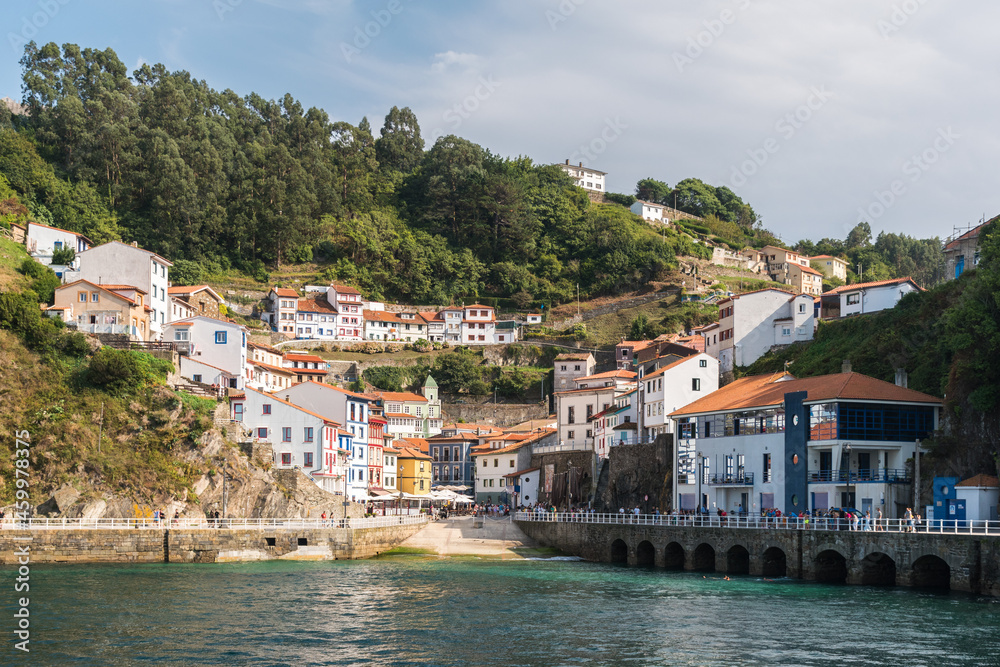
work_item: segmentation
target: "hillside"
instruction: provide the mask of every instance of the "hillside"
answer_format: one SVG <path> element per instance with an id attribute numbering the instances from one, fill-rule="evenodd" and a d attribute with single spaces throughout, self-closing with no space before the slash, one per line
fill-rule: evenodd
<path id="1" fill-rule="evenodd" d="M 967 476 L 1000 467 L 1000 346 L 1000 226 L 993 224 L 981 236 L 981 261 L 976 269 L 927 292 L 907 294 L 894 309 L 834 322 L 821 323 L 814 340 L 767 355 L 742 371 L 741 375 L 780 371 L 787 362 L 789 371 L 800 377 L 839 372 L 843 359 L 851 360 L 852 370 L 893 382 L 896 367 L 907 370 L 910 388 L 945 398 L 947 434 L 939 433 L 930 444 L 937 473 Z"/>

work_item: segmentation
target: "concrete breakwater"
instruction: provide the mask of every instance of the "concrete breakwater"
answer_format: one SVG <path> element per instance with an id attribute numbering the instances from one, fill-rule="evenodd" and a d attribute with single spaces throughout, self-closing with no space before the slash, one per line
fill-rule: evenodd
<path id="1" fill-rule="evenodd" d="M 624 517 L 621 523 L 580 523 L 557 521 L 515 521 L 524 533 L 539 543 L 590 560 L 680 570 L 756 575 L 766 577 L 790 577 L 820 582 L 880 586 L 899 586 L 960 591 L 1000 598 L 1000 537 L 963 534 L 707 527 L 652 525 L 630 525 Z"/>
<path id="2" fill-rule="evenodd" d="M 6 528 L 0 532 L 0 564 L 15 565 L 27 546 L 31 563 L 94 563 L 109 562 L 152 563 L 207 563 L 264 560 L 318 560 L 361 559 L 375 556 L 399 544 L 421 529 L 426 523 L 411 522 L 370 527 L 349 528 L 304 526 L 277 526 L 226 528 L 202 527 L 82 528 Z"/>

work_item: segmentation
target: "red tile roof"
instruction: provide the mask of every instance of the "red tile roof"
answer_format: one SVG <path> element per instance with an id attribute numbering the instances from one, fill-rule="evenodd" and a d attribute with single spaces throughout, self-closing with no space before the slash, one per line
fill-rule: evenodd
<path id="1" fill-rule="evenodd" d="M 276 287 L 272 289 L 278 297 L 287 297 L 298 298 L 299 296 L 298 292 L 295 290 L 287 288 L 280 288 Z"/>
<path id="2" fill-rule="evenodd" d="M 1000 480 L 996 477 L 984 474 L 979 474 L 962 481 L 955 485 L 958 487 L 978 487 L 995 488 L 1000 487 Z"/>
<path id="3" fill-rule="evenodd" d="M 662 375 L 667 371 L 680 365 L 686 362 L 691 361 L 697 358 L 697 354 L 696 356 L 685 357 L 677 360 L 643 376 L 642 380 L 644 381 L 648 379 Z"/>
<path id="4" fill-rule="evenodd" d="M 361 294 L 357 289 L 341 284 L 333 283 L 329 286 L 332 288 L 339 294 L 354 294 L 359 295 Z"/>
<path id="5" fill-rule="evenodd" d="M 670 416 L 681 416 L 723 411 L 770 407 L 781 404 L 786 393 L 803 391 L 807 392 L 806 402 L 829 400 L 856 400 L 941 405 L 941 399 L 868 376 L 852 372 L 797 379 L 789 374 L 780 373 L 742 378 L 670 414 Z"/>
<path id="6" fill-rule="evenodd" d="M 985 226 L 998 219 L 994 218 L 974 228 L 958 237 L 947 244 L 944 249 L 946 251 L 957 249 L 960 243 L 965 240 L 978 237 Z"/>
<path id="7" fill-rule="evenodd" d="M 637 373 L 633 371 L 623 370 L 614 370 L 578 378 L 574 381 L 580 382 L 598 379 L 610 379 L 615 378 L 630 379 L 634 379 L 637 377 Z"/>
<path id="8" fill-rule="evenodd" d="M 426 398 L 412 392 L 389 392 L 378 391 L 373 392 L 376 396 L 384 401 L 388 401 L 411 402 L 415 401 L 420 402 L 429 402 Z"/>
<path id="9" fill-rule="evenodd" d="M 311 362 L 322 363 L 326 363 L 326 360 L 316 355 L 302 354 L 289 352 L 285 354 L 285 360 L 288 361 Z"/>
<path id="10" fill-rule="evenodd" d="M 912 277 L 903 277 L 894 279 L 861 283 L 839 286 L 824 293 L 823 296 L 842 293 L 856 290 L 901 284 L 909 282 L 920 291 L 926 291 L 918 285 Z"/>

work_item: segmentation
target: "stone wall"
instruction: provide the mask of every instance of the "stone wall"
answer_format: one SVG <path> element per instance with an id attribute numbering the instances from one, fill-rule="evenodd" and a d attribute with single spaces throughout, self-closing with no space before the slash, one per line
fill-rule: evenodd
<path id="1" fill-rule="evenodd" d="M 837 582 L 855 585 L 873 585 L 926 587 L 932 585 L 936 566 L 945 566 L 945 587 L 953 590 L 1000 597 L 1000 538 L 977 535 L 818 530 L 781 530 L 770 528 L 687 527 L 634 524 L 632 517 L 624 516 L 621 524 L 592 524 L 568 522 L 518 521 L 518 525 L 525 534 L 542 544 L 593 561 L 651 565 L 668 568 L 761 576 L 787 576 L 813 581 Z"/>
<path id="2" fill-rule="evenodd" d="M 88 562 L 134 562 L 143 563 L 166 562 L 203 563 L 257 560 L 327 560 L 368 558 L 389 550 L 420 530 L 424 524 L 370 528 L 269 527 L 240 529 L 192 528 L 92 529 L 4 529 L 0 535 L 0 564 L 12 565 L 18 562 L 17 549 L 28 545 L 31 563 Z"/>
<path id="3" fill-rule="evenodd" d="M 540 403 L 517 404 L 499 403 L 495 405 L 491 402 L 478 404 L 470 401 L 466 403 L 442 403 L 442 410 L 445 422 L 460 421 L 470 423 L 480 423 L 493 424 L 499 426 L 509 426 L 530 420 L 546 418 L 549 414 L 546 404 Z"/>
<path id="4" fill-rule="evenodd" d="M 552 499 L 549 494 L 544 491 L 548 472 L 547 465 L 554 465 L 553 474 L 557 475 L 568 472 L 571 467 L 579 468 L 580 472 L 580 498 L 573 498 L 573 504 L 586 503 L 592 500 L 596 489 L 597 459 L 595 452 L 580 450 L 537 454 L 533 453 L 531 459 L 531 467 L 540 467 L 538 497 L 541 504 L 550 504 Z"/>
<path id="5" fill-rule="evenodd" d="M 618 446 L 610 447 L 608 458 L 601 471 L 594 507 L 599 512 L 617 512 L 619 508 L 629 509 L 639 506 L 644 513 L 652 513 L 655 507 L 665 514 L 672 510 L 671 476 L 673 467 L 673 434 L 665 434 L 657 437 L 654 443 Z"/>

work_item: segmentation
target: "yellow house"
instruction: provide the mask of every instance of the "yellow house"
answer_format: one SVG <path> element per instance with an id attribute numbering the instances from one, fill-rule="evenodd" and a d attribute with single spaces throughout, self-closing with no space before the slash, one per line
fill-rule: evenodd
<path id="1" fill-rule="evenodd" d="M 425 495 L 430 493 L 432 477 L 430 456 L 414 448 L 405 446 L 405 442 L 397 441 L 392 446 L 400 452 L 397 456 L 397 489 L 402 492 L 417 495 Z"/>
<path id="2" fill-rule="evenodd" d="M 86 280 L 78 280 L 55 289 L 54 305 L 48 308 L 48 315 L 60 317 L 81 332 L 95 334 L 124 334 L 135 340 L 149 341 L 149 319 L 150 307 L 144 303 L 146 294 L 144 290 L 128 285 L 96 284 Z"/>

